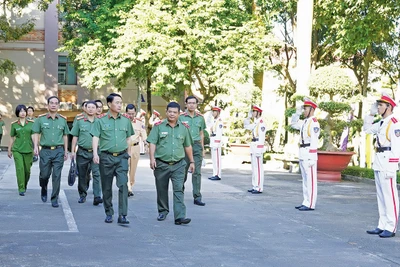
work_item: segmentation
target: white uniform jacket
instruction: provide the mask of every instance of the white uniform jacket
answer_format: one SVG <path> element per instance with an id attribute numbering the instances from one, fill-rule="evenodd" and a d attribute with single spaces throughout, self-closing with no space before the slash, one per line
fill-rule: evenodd
<path id="1" fill-rule="evenodd" d="M 300 130 L 300 137 L 299 141 L 300 145 L 299 160 L 309 160 L 316 161 L 318 158 L 317 153 L 319 134 L 320 136 L 320 126 L 318 120 L 313 116 L 308 118 L 304 120 L 299 120 L 299 115 L 295 114 L 292 118 L 291 127 L 295 129 Z"/>
<path id="2" fill-rule="evenodd" d="M 254 123 L 250 125 L 246 119 L 245 124 L 245 128 L 251 130 L 252 130 L 252 141 L 250 147 L 250 153 L 253 154 L 257 154 L 259 155 L 264 153 L 265 151 L 264 143 L 265 143 L 266 126 L 261 117 L 257 119 L 256 119 Z"/>
<path id="3" fill-rule="evenodd" d="M 222 140 L 223 130 L 223 123 L 221 118 L 216 118 L 218 119 L 215 119 L 213 124 L 211 128 L 210 135 L 210 147 L 213 148 L 220 148 L 222 144 L 221 145 Z"/>
<path id="4" fill-rule="evenodd" d="M 373 164 L 373 169 L 376 171 L 395 172 L 398 170 L 398 166 L 400 154 L 400 124 L 393 114 L 378 122 L 373 124 L 374 117 L 368 114 L 364 119 L 364 131 L 368 134 L 372 134 L 376 135 L 377 140 L 376 145 L 377 152 Z"/>

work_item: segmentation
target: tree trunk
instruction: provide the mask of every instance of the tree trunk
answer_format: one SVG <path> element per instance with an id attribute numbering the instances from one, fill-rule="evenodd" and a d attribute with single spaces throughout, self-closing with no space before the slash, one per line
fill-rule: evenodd
<path id="1" fill-rule="evenodd" d="M 147 103 L 147 109 L 148 111 L 146 115 L 146 121 L 149 122 L 150 117 L 152 113 L 152 105 L 151 88 L 151 78 L 152 77 L 148 76 L 146 81 L 146 85 Z M 150 123 L 147 123 L 147 133 L 149 133 L 151 129 Z"/>

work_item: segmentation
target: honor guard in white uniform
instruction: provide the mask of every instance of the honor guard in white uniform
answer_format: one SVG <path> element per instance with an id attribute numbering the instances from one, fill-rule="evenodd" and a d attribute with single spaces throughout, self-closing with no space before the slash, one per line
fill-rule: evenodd
<path id="1" fill-rule="evenodd" d="M 210 130 L 210 143 L 211 153 L 213 165 L 213 176 L 208 178 L 211 180 L 221 180 L 221 150 L 223 130 L 223 123 L 221 118 L 220 117 L 221 108 L 215 106 L 215 107 L 212 108 L 212 113 L 214 120 Z"/>
<path id="2" fill-rule="evenodd" d="M 153 113 L 149 120 L 149 124 L 152 126 L 156 123 L 162 120 L 160 118 L 160 113 L 158 111 L 154 110 L 153 109 Z"/>
<path id="3" fill-rule="evenodd" d="M 264 176 L 263 159 L 263 155 L 265 151 L 264 145 L 265 141 L 266 127 L 261 117 L 262 113 L 262 109 L 259 107 L 254 105 L 252 108 L 252 113 L 251 117 L 254 119 L 254 123 L 250 123 L 250 118 L 245 119 L 244 124 L 244 128 L 252 131 L 252 141 L 250 145 L 250 149 L 252 169 L 252 183 L 253 187 L 247 191 L 253 194 L 261 194 L 263 191 Z"/>
<path id="4" fill-rule="evenodd" d="M 318 105 L 309 99 L 305 98 L 304 101 L 303 106 L 298 106 L 296 112 L 292 117 L 291 123 L 291 127 L 300 131 L 300 136 L 299 163 L 302 177 L 303 195 L 303 201 L 301 205 L 294 207 L 301 211 L 311 211 L 315 209 L 317 197 L 317 174 L 316 170 L 317 166 L 317 153 L 318 141 L 320 133 L 320 125 L 314 115 L 315 110 Z M 300 120 L 300 116 L 303 113 L 305 120 Z"/>
<path id="5" fill-rule="evenodd" d="M 396 105 L 395 101 L 384 92 L 380 99 L 371 107 L 370 114 L 364 118 L 364 131 L 368 134 L 372 134 L 376 135 L 376 152 L 373 166 L 377 193 L 377 197 L 379 216 L 378 226 L 373 230 L 368 230 L 367 233 L 378 235 L 383 238 L 389 238 L 395 236 L 397 228 L 399 213 L 399 203 L 396 176 L 400 154 L 400 124 L 393 114 L 393 109 Z M 374 124 L 374 116 L 377 112 L 383 118 Z"/>
<path id="6" fill-rule="evenodd" d="M 146 150 L 145 149 L 145 145 L 146 139 L 144 139 L 140 137 L 139 140 L 140 155 L 144 155 Z M 145 117 L 146 113 L 145 111 L 141 109 L 140 113 L 137 114 L 138 120 L 140 120 L 146 128 L 146 119 Z"/>
<path id="7" fill-rule="evenodd" d="M 133 189 L 138 162 L 140 158 L 140 147 L 139 145 L 141 140 L 147 140 L 147 135 L 144 123 L 136 117 L 136 107 L 132 104 L 128 104 L 126 108 L 126 114 L 130 117 L 133 129 L 134 129 L 134 135 L 130 137 L 131 156 L 128 162 L 129 164 L 128 192 L 128 197 L 134 196 Z"/>

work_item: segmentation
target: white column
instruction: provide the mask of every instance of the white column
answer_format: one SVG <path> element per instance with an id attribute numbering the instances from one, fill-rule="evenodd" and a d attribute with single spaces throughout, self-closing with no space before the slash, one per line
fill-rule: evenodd
<path id="1" fill-rule="evenodd" d="M 44 19 L 45 23 L 45 48 L 44 71 L 44 80 L 46 89 L 45 94 L 46 99 L 50 96 L 58 96 L 58 52 L 54 51 L 58 48 L 58 13 L 56 5 L 58 1 L 54 0 L 49 6 L 45 13 Z"/>
<path id="2" fill-rule="evenodd" d="M 297 59 L 296 73 L 297 75 L 297 88 L 296 90 L 298 94 L 309 95 L 308 83 L 310 75 L 311 59 L 311 46 L 312 34 L 313 12 L 313 0 L 298 0 L 297 9 L 297 31 L 296 35 Z"/>

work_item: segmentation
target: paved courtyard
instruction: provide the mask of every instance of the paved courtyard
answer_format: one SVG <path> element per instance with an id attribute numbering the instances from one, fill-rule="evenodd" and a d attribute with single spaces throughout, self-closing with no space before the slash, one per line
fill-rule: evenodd
<path id="1" fill-rule="evenodd" d="M 90 189 L 86 204 L 79 204 L 76 184 L 71 188 L 67 183 L 69 160 L 64 165 L 59 208 L 52 208 L 50 202 L 43 203 L 40 198 L 40 188 L 38 184 L 38 163 L 34 163 L 26 196 L 18 196 L 14 163 L 7 156 L 6 152 L 0 152 L 0 266 L 281 266 L 400 266 L 400 235 L 390 239 L 384 239 L 366 234 L 365 230 L 375 228 L 378 216 L 374 184 L 347 182 L 318 184 L 318 198 L 316 210 L 311 212 L 295 211 L 294 206 L 301 203 L 301 178 L 299 174 L 292 174 L 280 169 L 277 165 L 266 164 L 264 193 L 260 195 L 249 194 L 251 172 L 249 164 L 243 165 L 233 157 L 223 157 L 223 176 L 221 181 L 211 181 L 206 178 L 211 176 L 211 162 L 203 169 L 202 191 L 205 208 L 193 205 L 190 182 L 186 187 L 187 216 L 193 220 L 189 225 L 175 226 L 172 212 L 164 222 L 157 222 L 156 196 L 154 182 L 147 155 L 142 157 L 138 167 L 137 182 L 134 188 L 135 196 L 129 199 L 129 226 L 121 226 L 116 223 L 106 224 L 103 206 L 92 206 L 93 195 Z M 170 194 L 170 206 L 172 210 L 172 194 Z M 114 206 L 118 205 L 115 196 Z M 114 196 L 118 192 L 115 186 Z"/>

